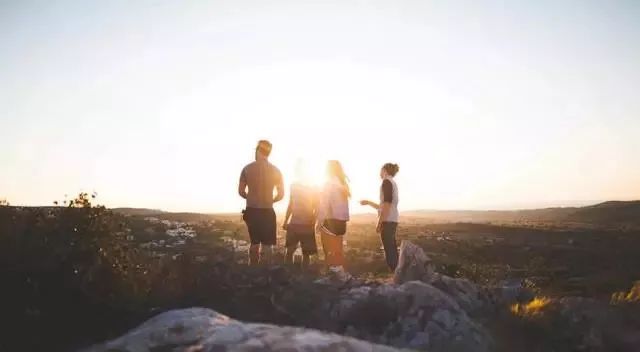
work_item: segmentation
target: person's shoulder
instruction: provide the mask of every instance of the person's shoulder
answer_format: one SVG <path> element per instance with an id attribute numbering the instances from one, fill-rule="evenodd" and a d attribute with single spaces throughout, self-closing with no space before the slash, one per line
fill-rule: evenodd
<path id="1" fill-rule="evenodd" d="M 268 162 L 268 164 L 270 168 L 273 172 L 277 174 L 281 174 L 281 172 L 279 168 L 270 162 Z"/>
<path id="2" fill-rule="evenodd" d="M 255 162 L 251 162 L 245 165 L 242 170 L 244 171 L 242 172 L 249 170 L 254 167 L 254 166 L 256 162 L 254 161 Z"/>

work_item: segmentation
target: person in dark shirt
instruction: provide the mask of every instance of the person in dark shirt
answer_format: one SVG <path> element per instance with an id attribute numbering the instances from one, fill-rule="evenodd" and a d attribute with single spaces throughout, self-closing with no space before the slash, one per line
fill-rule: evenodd
<path id="1" fill-rule="evenodd" d="M 246 200 L 246 207 L 243 213 L 243 219 L 247 225 L 251 243 L 249 251 L 249 265 L 255 265 L 261 262 L 269 262 L 271 258 L 272 246 L 276 244 L 276 216 L 272 205 L 284 198 L 284 187 L 281 173 L 278 168 L 271 164 L 268 160 L 273 145 L 268 141 L 260 140 L 255 151 L 255 161 L 245 166 L 241 172 L 238 191 L 240 196 Z M 274 197 L 274 187 L 277 191 Z"/>
<path id="2" fill-rule="evenodd" d="M 398 262 L 398 255 L 396 239 L 396 233 L 398 225 L 399 216 L 398 205 L 399 200 L 397 185 L 394 178 L 399 170 L 399 165 L 391 163 L 386 163 L 381 169 L 380 176 L 383 181 L 380 190 L 380 203 L 376 203 L 368 200 L 362 200 L 360 205 L 370 206 L 378 211 L 378 221 L 376 229 L 379 234 L 380 232 L 381 239 L 385 253 L 385 257 L 388 265 L 391 270 L 395 270 Z"/>

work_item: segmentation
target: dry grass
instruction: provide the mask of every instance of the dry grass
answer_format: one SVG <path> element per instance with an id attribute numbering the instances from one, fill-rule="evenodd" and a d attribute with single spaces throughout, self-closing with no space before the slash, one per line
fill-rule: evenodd
<path id="1" fill-rule="evenodd" d="M 519 303 L 513 304 L 510 308 L 511 312 L 515 315 L 523 317 L 531 317 L 538 316 L 542 314 L 542 310 L 551 302 L 551 299 L 543 296 L 544 297 L 536 297 L 531 301 L 527 303 Z"/>
<path id="2" fill-rule="evenodd" d="M 612 294 L 610 302 L 615 305 L 626 303 L 635 303 L 640 302 L 640 281 L 636 281 L 633 286 L 629 291 L 615 292 L 617 293 Z"/>

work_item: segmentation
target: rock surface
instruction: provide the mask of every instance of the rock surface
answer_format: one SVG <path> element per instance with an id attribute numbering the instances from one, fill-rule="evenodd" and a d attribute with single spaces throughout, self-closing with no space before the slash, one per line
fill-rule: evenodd
<path id="1" fill-rule="evenodd" d="M 481 287 L 465 279 L 453 278 L 436 273 L 432 262 L 421 248 L 408 241 L 402 241 L 399 264 L 395 272 L 393 283 L 366 282 L 352 278 L 343 281 L 332 277 L 314 282 L 312 287 L 289 286 L 285 277 L 270 280 L 271 284 L 282 288 L 279 294 L 272 296 L 272 304 L 297 325 L 302 325 L 349 336 L 349 337 L 307 329 L 261 324 L 242 323 L 210 310 L 200 308 L 172 311 L 159 315 L 122 337 L 87 351 L 93 352 L 122 351 L 133 352 L 156 351 L 277 351 L 391 351 L 395 349 L 383 345 L 429 351 L 460 351 L 485 352 L 494 350 L 493 338 L 474 318 L 501 305 L 509 304 L 518 294 L 519 288 L 512 285 L 494 288 Z M 278 277 L 277 270 L 271 276 Z"/>
<path id="2" fill-rule="evenodd" d="M 394 273 L 394 282 L 397 284 L 401 284 L 410 281 L 418 280 L 430 283 L 434 278 L 435 268 L 431 260 L 424 252 L 421 248 L 409 241 L 404 240 L 401 244 L 398 264 Z"/>
<path id="3" fill-rule="evenodd" d="M 157 315 L 120 338 L 89 348 L 83 352 L 141 352 L 162 351 L 183 352 L 268 351 L 306 351 L 382 352 L 399 351 L 391 347 L 377 345 L 352 338 L 310 329 L 277 326 L 266 324 L 243 323 L 203 307 L 170 311 Z"/>
<path id="4" fill-rule="evenodd" d="M 345 292 L 337 303 L 326 305 L 323 309 L 327 310 L 336 325 L 347 327 L 343 333 L 373 342 L 392 345 L 397 347 L 436 351 L 491 351 L 493 343 L 491 338 L 486 330 L 472 320 L 456 300 L 438 288 L 421 281 L 410 281 L 399 286 L 387 284 L 374 287 L 364 286 L 351 289 Z"/>
<path id="5" fill-rule="evenodd" d="M 484 310 L 492 310 L 499 306 L 504 306 L 534 298 L 521 284 L 516 285 L 512 284 L 496 287 L 484 287 L 462 278 L 454 278 L 444 275 L 435 272 L 434 266 L 430 258 L 424 253 L 423 249 L 408 241 L 403 241 L 401 245 L 399 263 L 394 274 L 394 283 L 399 284 L 417 280 L 430 284 L 447 294 L 467 312 L 472 313 Z"/>

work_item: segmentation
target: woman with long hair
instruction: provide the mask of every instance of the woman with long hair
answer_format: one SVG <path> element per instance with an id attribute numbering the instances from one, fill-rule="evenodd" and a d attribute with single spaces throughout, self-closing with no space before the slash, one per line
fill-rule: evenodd
<path id="1" fill-rule="evenodd" d="M 361 205 L 370 206 L 378 211 L 378 222 L 376 230 L 380 234 L 385 254 L 386 261 L 390 270 L 394 271 L 398 263 L 398 255 L 396 239 L 396 234 L 399 216 L 398 207 L 399 198 L 397 185 L 394 179 L 399 170 L 399 165 L 392 163 L 385 163 L 380 171 L 380 177 L 382 181 L 380 188 L 380 199 L 379 203 L 374 202 L 367 200 L 362 200 Z"/>
<path id="2" fill-rule="evenodd" d="M 346 279 L 348 275 L 344 271 L 343 237 L 346 233 L 349 216 L 349 199 L 351 195 L 347 177 L 341 164 L 335 160 L 330 160 L 327 164 L 326 173 L 327 179 L 321 191 L 319 205 L 317 211 L 317 223 L 316 228 L 321 236 L 321 240 L 325 256 L 325 260 L 331 274 L 336 274 Z"/>

